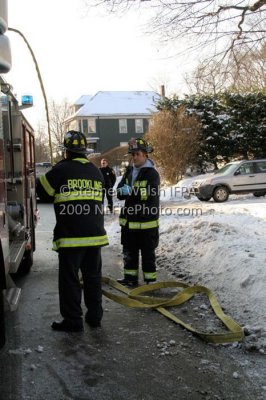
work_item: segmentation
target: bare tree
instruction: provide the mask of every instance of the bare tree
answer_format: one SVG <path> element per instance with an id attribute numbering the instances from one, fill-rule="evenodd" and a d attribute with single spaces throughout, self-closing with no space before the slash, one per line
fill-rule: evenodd
<path id="1" fill-rule="evenodd" d="M 50 160 L 50 151 L 48 142 L 47 137 L 47 132 L 45 128 L 40 124 L 39 125 L 35 134 L 35 158 L 36 162 L 46 162 Z"/>
<path id="2" fill-rule="evenodd" d="M 235 53 L 234 60 L 228 63 L 219 63 L 214 61 L 200 64 L 192 74 L 186 76 L 186 82 L 191 91 L 201 95 L 210 94 L 216 94 L 227 89 L 235 92 L 260 91 L 266 90 L 266 44 L 258 51 L 253 51 L 248 54 L 241 51 Z"/>
<path id="3" fill-rule="evenodd" d="M 49 103 L 49 108 L 50 120 L 51 132 L 53 144 L 53 152 L 58 155 L 56 155 L 56 159 L 59 154 L 58 146 L 63 143 L 64 136 L 65 132 L 64 127 L 64 122 L 70 115 L 70 109 L 71 111 L 70 105 L 67 100 L 68 99 L 64 99 L 62 103 L 57 103 L 53 100 L 52 99 Z"/>
<path id="4" fill-rule="evenodd" d="M 150 25 L 153 31 L 159 33 L 161 37 L 167 40 L 182 39 L 186 38 L 189 42 L 186 51 L 202 50 L 203 47 L 208 48 L 208 55 L 205 57 L 211 61 L 215 55 L 219 60 L 234 59 L 235 52 L 244 46 L 246 53 L 259 48 L 266 38 L 266 0 L 185 0 L 146 0 L 146 7 L 149 3 L 152 14 Z M 83 0 L 88 4 L 105 4 L 108 9 L 112 12 L 129 8 L 135 6 L 141 6 L 145 0 Z"/>
<path id="5" fill-rule="evenodd" d="M 145 136 L 146 139 L 151 142 L 154 149 L 153 157 L 157 164 L 162 170 L 162 174 L 165 180 L 171 183 L 176 183 L 182 176 L 185 172 L 187 167 L 192 165 L 196 161 L 196 157 L 200 146 L 201 130 L 201 125 L 196 116 L 187 116 L 184 108 L 181 107 L 174 111 L 162 111 L 154 115 L 149 132 Z"/>

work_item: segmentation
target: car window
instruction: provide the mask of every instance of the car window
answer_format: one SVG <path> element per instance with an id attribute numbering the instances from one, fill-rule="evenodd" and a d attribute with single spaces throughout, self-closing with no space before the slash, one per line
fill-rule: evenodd
<path id="1" fill-rule="evenodd" d="M 214 174 L 225 175 L 229 173 L 235 168 L 235 164 L 227 163 L 229 164 L 227 164 L 221 168 L 214 172 Z"/>
<path id="2" fill-rule="evenodd" d="M 254 173 L 254 170 L 253 163 L 245 163 L 241 165 L 236 172 L 237 172 L 242 175 L 244 175 Z"/>
<path id="3" fill-rule="evenodd" d="M 260 162 L 256 162 L 256 172 L 261 173 L 266 173 L 266 161 L 258 161 Z"/>

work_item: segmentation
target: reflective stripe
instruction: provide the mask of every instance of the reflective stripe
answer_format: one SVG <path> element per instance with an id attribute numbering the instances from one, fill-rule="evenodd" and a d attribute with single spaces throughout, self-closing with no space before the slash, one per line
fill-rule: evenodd
<path id="1" fill-rule="evenodd" d="M 155 228 L 159 226 L 159 220 L 153 220 L 155 221 L 143 222 L 129 222 L 129 229 L 148 229 Z"/>
<path id="2" fill-rule="evenodd" d="M 73 161 L 77 161 L 82 163 L 85 164 L 90 162 L 90 161 L 84 158 L 74 158 Z"/>
<path id="3" fill-rule="evenodd" d="M 70 247 L 81 247 L 100 246 L 107 245 L 109 244 L 108 240 L 107 235 L 102 235 L 104 236 L 88 237 L 67 238 L 60 238 L 53 242 L 53 250 L 58 250 L 59 248 Z"/>
<path id="4" fill-rule="evenodd" d="M 150 273 L 144 272 L 144 279 L 147 280 L 156 280 L 157 276 L 156 272 L 152 272 Z"/>
<path id="5" fill-rule="evenodd" d="M 54 196 L 55 190 L 50 184 L 45 175 L 42 175 L 40 178 L 40 182 L 45 190 L 48 194 L 48 195 L 53 196 Z"/>
<path id="6" fill-rule="evenodd" d="M 103 195 L 102 191 L 96 190 L 95 191 L 91 190 L 79 190 L 77 191 L 69 191 L 62 193 L 56 194 L 54 203 L 55 203 L 80 200 L 87 200 L 102 201 Z"/>
<path id="7" fill-rule="evenodd" d="M 81 139 L 79 144 L 79 141 L 76 139 L 72 141 L 72 144 L 76 145 L 81 144 L 85 145 L 84 139 Z"/>
<path id="8" fill-rule="evenodd" d="M 140 188 L 140 192 L 141 200 L 144 201 L 148 199 L 148 197 L 147 188 L 142 188 L 144 187 Z"/>
<path id="9" fill-rule="evenodd" d="M 119 222 L 120 226 L 125 226 L 127 222 L 127 219 L 123 218 L 119 218 Z"/>
<path id="10" fill-rule="evenodd" d="M 145 180 L 142 180 L 144 181 L 135 181 L 133 186 L 136 187 L 145 187 L 147 186 L 147 182 L 149 181 Z"/>
<path id="11" fill-rule="evenodd" d="M 138 276 L 138 269 L 134 270 L 132 270 L 124 269 L 124 273 L 127 275 L 134 276 Z"/>

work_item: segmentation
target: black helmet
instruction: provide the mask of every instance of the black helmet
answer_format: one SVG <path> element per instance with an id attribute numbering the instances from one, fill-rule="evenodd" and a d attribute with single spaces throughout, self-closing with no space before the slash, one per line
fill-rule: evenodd
<path id="1" fill-rule="evenodd" d="M 82 133 L 77 131 L 71 130 L 72 131 L 68 131 L 65 135 L 64 140 L 62 147 L 67 150 L 71 152 L 73 152 L 83 154 L 91 153 L 91 149 L 87 149 L 87 141 L 85 135 Z"/>
<path id="2" fill-rule="evenodd" d="M 140 150 L 146 152 L 146 153 L 150 153 L 154 150 L 153 149 L 144 139 L 140 138 L 131 138 L 129 142 L 128 143 L 129 147 L 128 149 L 128 153 L 133 153 Z"/>

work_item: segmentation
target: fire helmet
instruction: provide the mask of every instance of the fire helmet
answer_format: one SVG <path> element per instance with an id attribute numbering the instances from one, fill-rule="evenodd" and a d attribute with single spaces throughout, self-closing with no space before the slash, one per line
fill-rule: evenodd
<path id="1" fill-rule="evenodd" d="M 153 150 L 153 149 L 144 139 L 140 138 L 131 138 L 129 142 L 128 143 L 129 148 L 128 149 L 128 153 L 133 153 L 137 151 L 143 151 L 147 153 L 151 153 Z"/>
<path id="2" fill-rule="evenodd" d="M 87 141 L 85 135 L 82 133 L 77 131 L 71 130 L 66 133 L 64 137 L 64 141 L 62 147 L 67 150 L 71 152 L 83 154 L 86 154 L 91 153 L 91 149 L 87 149 Z"/>

